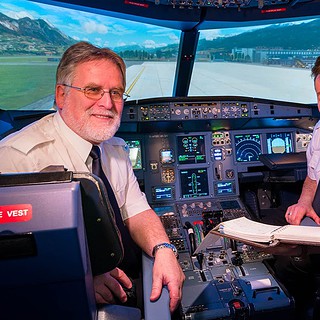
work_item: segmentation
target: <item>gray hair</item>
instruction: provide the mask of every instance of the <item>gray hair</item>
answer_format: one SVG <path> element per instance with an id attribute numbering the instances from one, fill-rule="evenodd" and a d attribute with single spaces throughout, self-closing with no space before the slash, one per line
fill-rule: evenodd
<path id="1" fill-rule="evenodd" d="M 75 68 L 80 64 L 86 62 L 100 60 L 107 60 L 113 62 L 119 69 L 122 75 L 123 79 L 123 86 L 125 90 L 126 84 L 126 67 L 124 62 L 122 58 L 112 50 L 108 48 L 100 48 L 93 45 L 87 42 L 82 41 L 75 44 L 69 47 L 64 53 L 57 68 L 56 77 L 56 84 L 63 84 L 61 83 L 71 84 L 74 77 Z"/>

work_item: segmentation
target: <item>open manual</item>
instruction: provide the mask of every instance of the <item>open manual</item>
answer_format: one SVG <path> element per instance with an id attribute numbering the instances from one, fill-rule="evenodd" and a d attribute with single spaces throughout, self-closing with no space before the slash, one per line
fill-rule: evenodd
<path id="1" fill-rule="evenodd" d="M 263 249 L 285 244 L 292 245 L 320 246 L 320 230 L 319 226 L 284 225 L 284 226 L 271 225 L 253 221 L 245 217 L 241 217 L 223 222 L 219 224 L 212 230 L 209 233 L 204 239 L 202 249 L 215 239 L 218 236 L 236 240 L 249 245 Z"/>

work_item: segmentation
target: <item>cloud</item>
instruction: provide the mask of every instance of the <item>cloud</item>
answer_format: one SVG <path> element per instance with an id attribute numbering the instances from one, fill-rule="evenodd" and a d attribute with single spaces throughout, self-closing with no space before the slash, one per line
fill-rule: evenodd
<path id="1" fill-rule="evenodd" d="M 201 33 L 201 38 L 203 38 L 209 41 L 210 41 L 217 38 L 221 36 L 220 32 L 217 30 L 203 30 Z"/>
<path id="2" fill-rule="evenodd" d="M 2 3 L 1 6 L 0 11 L 4 14 L 11 18 L 16 19 L 20 19 L 26 17 L 33 19 L 35 18 L 33 17 L 37 17 L 37 13 L 29 11 L 25 11 L 25 9 L 18 6 L 6 3 Z"/>
<path id="3" fill-rule="evenodd" d="M 34 19 L 34 16 L 29 12 L 23 11 L 19 11 L 21 12 L 5 12 L 3 13 L 10 17 L 14 19 L 19 19 L 27 17 L 31 19 Z"/>
<path id="4" fill-rule="evenodd" d="M 118 47 L 125 46 L 127 45 L 125 42 L 121 41 L 120 40 L 117 44 Z"/>
<path id="5" fill-rule="evenodd" d="M 156 44 L 155 41 L 151 40 L 145 40 L 142 45 L 146 48 L 156 48 Z"/>
<path id="6" fill-rule="evenodd" d="M 116 35 L 126 35 L 131 34 L 136 32 L 134 29 L 130 29 L 122 24 L 113 24 L 111 28 L 110 26 L 109 32 Z"/>
<path id="7" fill-rule="evenodd" d="M 147 33 L 151 33 L 153 35 L 150 37 L 154 38 L 158 38 L 162 37 L 171 40 L 171 42 L 176 43 L 180 42 L 179 41 L 179 35 L 178 37 L 179 32 L 175 33 L 173 32 L 168 32 L 168 31 L 166 28 L 165 30 L 161 29 L 151 29 L 147 31 Z"/>
<path id="8" fill-rule="evenodd" d="M 174 41 L 172 42 L 178 43 L 179 42 L 179 38 L 176 34 L 170 33 L 168 36 L 170 40 Z"/>
<path id="9" fill-rule="evenodd" d="M 83 25 L 84 31 L 89 34 L 96 33 L 102 34 L 106 34 L 108 33 L 108 29 L 105 25 L 94 22 L 96 21 L 91 20 L 86 22 Z"/>
<path id="10" fill-rule="evenodd" d="M 153 40 L 145 40 L 142 44 L 145 48 L 152 49 L 163 47 L 167 46 L 167 44 L 165 43 L 157 43 Z"/>
<path id="11" fill-rule="evenodd" d="M 98 38 L 94 38 L 93 43 L 98 46 L 101 47 L 109 47 L 109 41 L 106 41 L 105 39 L 97 37 Z"/>

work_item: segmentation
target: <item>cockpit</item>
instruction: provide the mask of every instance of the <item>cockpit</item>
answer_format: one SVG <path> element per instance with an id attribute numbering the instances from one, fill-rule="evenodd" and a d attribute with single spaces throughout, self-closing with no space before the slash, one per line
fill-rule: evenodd
<path id="1" fill-rule="evenodd" d="M 67 0 L 5 0 L 0 3 L 0 88 L 0 140 L 54 111 L 55 72 L 62 54 L 69 46 L 81 40 L 112 49 L 124 59 L 126 66 L 126 94 L 120 127 L 115 136 L 124 139 L 136 178 L 149 203 L 160 219 L 171 242 L 179 251 L 179 262 L 186 277 L 181 306 L 171 320 L 204 319 L 296 319 L 296 302 L 290 293 L 273 272 L 274 256 L 237 241 L 219 240 L 206 246 L 200 254 L 196 251 L 212 228 L 222 222 L 242 217 L 268 224 L 284 225 L 286 208 L 297 202 L 308 172 L 306 154 L 315 126 L 319 119 L 318 105 L 311 70 L 320 52 L 320 2 L 316 0 L 113 0 L 102 1 Z M 152 273 L 152 259 L 144 254 L 142 262 L 144 308 L 141 313 L 145 320 L 170 320 L 166 289 L 157 303 L 149 302 Z M 7 226 L 0 221 L 0 236 Z M 314 314 L 298 320 L 317 319 Z"/>

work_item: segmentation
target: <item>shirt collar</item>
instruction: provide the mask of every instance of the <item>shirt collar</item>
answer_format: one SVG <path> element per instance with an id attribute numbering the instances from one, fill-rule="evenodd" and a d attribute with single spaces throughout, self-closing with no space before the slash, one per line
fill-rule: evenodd
<path id="1" fill-rule="evenodd" d="M 61 134 L 61 136 L 64 136 L 68 141 L 75 149 L 85 164 L 85 162 L 86 162 L 92 147 L 92 144 L 81 137 L 68 127 L 62 118 L 59 112 L 56 112 L 55 117 L 55 119 Z"/>

